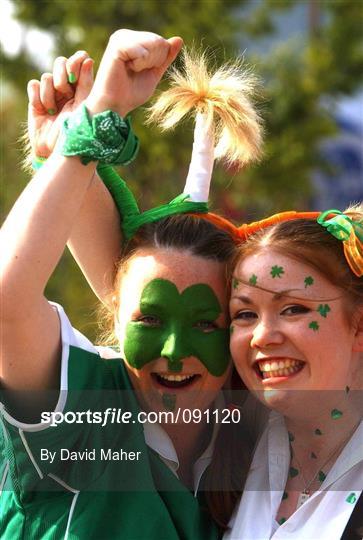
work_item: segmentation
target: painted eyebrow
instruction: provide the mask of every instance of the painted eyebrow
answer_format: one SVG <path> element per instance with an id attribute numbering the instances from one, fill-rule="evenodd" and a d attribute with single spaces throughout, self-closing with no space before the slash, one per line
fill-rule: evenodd
<path id="1" fill-rule="evenodd" d="M 218 311 L 209 307 L 204 308 L 202 307 L 196 307 L 195 309 L 191 309 L 191 314 L 194 316 L 202 316 L 217 319 L 221 312 L 220 308 Z"/>
<path id="2" fill-rule="evenodd" d="M 147 301 L 143 300 L 145 301 L 140 302 L 139 308 L 143 307 L 151 309 L 154 309 L 165 310 L 165 304 L 164 306 L 161 302 L 160 304 L 156 302 L 150 302 L 146 300 Z"/>
<path id="3" fill-rule="evenodd" d="M 197 306 L 189 311 L 193 317 L 198 317 L 202 316 L 213 319 L 213 320 L 217 319 L 222 311 L 220 309 L 216 314 L 216 310 L 209 307 L 203 307 Z M 140 304 L 139 308 L 145 308 L 153 310 L 155 309 L 160 311 L 164 315 L 168 310 L 164 303 L 161 303 L 144 301 Z"/>

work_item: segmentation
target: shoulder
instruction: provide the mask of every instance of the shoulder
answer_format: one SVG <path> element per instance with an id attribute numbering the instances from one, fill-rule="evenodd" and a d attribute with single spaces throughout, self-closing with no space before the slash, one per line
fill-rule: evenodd
<path id="1" fill-rule="evenodd" d="M 63 390 L 66 387 L 75 389 L 86 388 L 129 388 L 130 385 L 123 361 L 117 352 L 107 347 L 97 347 L 84 335 L 72 326 L 63 308 L 59 304 L 51 303 L 52 307 L 57 311 L 60 320 L 61 328 L 62 351 L 61 368 L 61 382 L 60 386 Z"/>

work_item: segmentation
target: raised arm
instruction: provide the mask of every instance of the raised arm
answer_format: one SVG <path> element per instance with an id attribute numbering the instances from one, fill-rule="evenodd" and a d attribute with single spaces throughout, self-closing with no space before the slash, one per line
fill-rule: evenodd
<path id="1" fill-rule="evenodd" d="M 54 151 L 45 164 L 34 176 L 12 209 L 1 231 L 1 293 L 2 297 L 1 328 L 1 358 L 0 375 L 2 384 L 8 388 L 32 390 L 57 387 L 60 349 L 59 321 L 56 313 L 44 297 L 44 288 L 59 259 L 72 232 L 76 231 L 79 239 L 84 242 L 91 235 L 80 234 L 75 225 L 94 177 L 96 162 L 84 166 L 78 157 L 63 157 Z M 180 38 L 165 40 L 153 34 L 127 31 L 118 31 L 110 38 L 93 88 L 85 103 L 91 115 L 104 110 L 111 109 L 123 116 L 146 101 L 152 94 L 164 71 L 176 56 L 181 46 Z"/>
<path id="2" fill-rule="evenodd" d="M 69 58 L 59 57 L 54 61 L 52 73 L 44 73 L 40 80 L 31 80 L 28 84 L 29 107 L 28 112 L 28 132 L 30 147 L 29 161 L 36 156 L 46 158 L 53 152 L 58 136 L 60 127 L 66 116 L 73 112 L 88 96 L 93 84 L 93 61 L 85 51 L 78 51 Z M 115 262 L 119 259 L 122 240 L 120 226 L 120 216 L 109 192 L 96 173 L 87 190 L 80 210 L 76 217 L 68 242 L 68 246 L 95 293 L 102 301 L 106 298 L 113 281 Z"/>
<path id="3" fill-rule="evenodd" d="M 113 110 L 117 110 L 121 116 L 125 116 L 130 110 L 143 103 L 151 96 L 163 73 L 177 55 L 182 45 L 181 38 L 173 38 L 166 40 L 152 33 L 122 30 L 115 33 L 111 38 L 99 70 L 95 87 L 88 100 L 88 109 L 94 108 L 94 112 L 101 112 L 106 104 Z M 121 255 L 122 238 L 120 226 L 120 216 L 111 196 L 99 177 L 95 174 L 85 195 L 81 209 L 77 216 L 68 241 L 69 248 L 91 287 L 100 300 L 106 302 L 113 285 L 116 265 Z M 85 51 L 79 51 L 69 58 L 60 57 L 54 62 L 53 74 L 44 74 L 40 81 L 31 81 L 28 86 L 29 104 L 29 135 L 33 155 L 48 157 L 53 150 L 62 118 L 87 98 L 93 85 L 92 62 Z M 118 48 L 118 71 L 111 67 L 114 60 L 114 51 Z M 168 47 L 168 55 L 165 61 L 165 47 Z M 69 84 L 70 74 L 75 83 Z M 101 93 L 104 99 L 98 100 Z"/>

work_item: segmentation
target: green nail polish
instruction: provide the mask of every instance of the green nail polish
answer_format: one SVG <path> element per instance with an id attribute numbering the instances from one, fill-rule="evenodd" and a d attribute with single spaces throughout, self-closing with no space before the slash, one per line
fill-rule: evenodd
<path id="1" fill-rule="evenodd" d="M 68 78 L 69 83 L 71 83 L 72 84 L 76 82 L 76 77 L 74 73 L 72 72 L 70 72 Z"/>
<path id="2" fill-rule="evenodd" d="M 55 109 L 51 108 L 49 109 L 47 110 L 49 111 L 47 111 L 49 115 L 53 115 L 51 116 L 55 115 L 56 112 Z"/>

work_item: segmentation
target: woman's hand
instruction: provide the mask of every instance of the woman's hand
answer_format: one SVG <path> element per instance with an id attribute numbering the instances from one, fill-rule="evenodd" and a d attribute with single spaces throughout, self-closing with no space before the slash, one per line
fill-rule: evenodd
<path id="1" fill-rule="evenodd" d="M 76 109 L 89 94 L 93 84 L 93 61 L 85 51 L 78 51 L 69 58 L 59 57 L 54 61 L 53 73 L 44 73 L 39 80 L 30 80 L 27 87 L 29 101 L 28 110 L 28 133 L 32 156 L 49 157 L 54 148 L 64 117 Z M 75 81 L 71 84 L 69 80 Z"/>
<path id="2" fill-rule="evenodd" d="M 91 114 L 110 109 L 124 117 L 135 108 L 144 104 L 152 95 L 164 73 L 179 53 L 183 43 L 181 37 L 173 37 L 169 39 L 165 39 L 153 33 L 128 30 L 117 30 L 110 38 L 101 62 L 94 85 L 90 94 L 86 101 L 86 105 Z"/>

